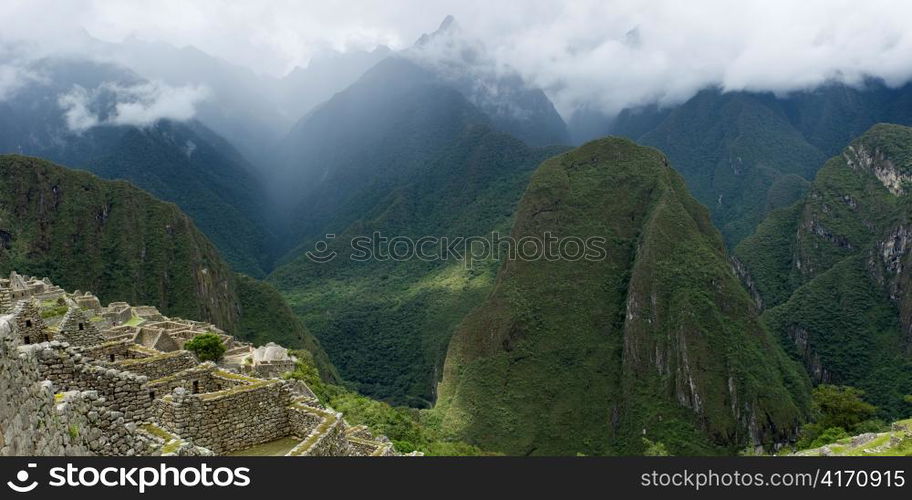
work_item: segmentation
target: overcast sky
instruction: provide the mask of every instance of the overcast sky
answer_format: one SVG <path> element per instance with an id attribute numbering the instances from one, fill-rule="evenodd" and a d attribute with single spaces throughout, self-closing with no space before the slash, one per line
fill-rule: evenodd
<path id="1" fill-rule="evenodd" d="M 370 49 L 381 43 L 396 48 L 408 47 L 423 32 L 433 31 L 446 14 L 453 14 L 464 32 L 483 41 L 494 58 L 519 70 L 528 80 L 546 89 L 563 113 L 586 102 L 610 111 L 638 103 L 682 101 L 707 84 L 730 89 L 787 91 L 812 87 L 833 78 L 855 83 L 866 75 L 882 77 L 890 84 L 900 84 L 912 77 L 912 0 L 663 1 L 547 0 L 396 0 L 294 1 L 158 0 L 154 2 L 119 0 L 3 0 L 0 4 L 1 38 L 34 40 L 61 50 L 81 28 L 102 41 L 119 41 L 129 36 L 167 42 L 178 46 L 191 45 L 261 73 L 281 75 L 323 49 Z"/>

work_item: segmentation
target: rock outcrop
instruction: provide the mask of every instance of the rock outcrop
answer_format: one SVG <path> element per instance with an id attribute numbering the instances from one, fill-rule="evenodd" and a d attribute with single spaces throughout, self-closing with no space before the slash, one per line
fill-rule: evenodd
<path id="1" fill-rule="evenodd" d="M 901 398 L 912 384 L 912 277 L 909 272 L 912 246 L 912 208 L 909 204 L 909 182 L 912 177 L 912 128 L 883 124 L 874 126 L 822 167 L 805 197 L 793 206 L 771 214 L 736 250 L 746 285 L 761 298 L 765 308 L 764 319 L 782 339 L 791 341 L 814 381 L 856 386 L 864 390 L 872 402 L 892 417 L 900 417 L 907 408 Z"/>

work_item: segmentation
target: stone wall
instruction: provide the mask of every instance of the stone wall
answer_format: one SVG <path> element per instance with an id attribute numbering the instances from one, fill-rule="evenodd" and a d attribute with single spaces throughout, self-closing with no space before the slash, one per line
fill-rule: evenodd
<path id="1" fill-rule="evenodd" d="M 129 321 L 132 317 L 132 308 L 126 302 L 111 302 L 108 306 L 102 313 L 102 317 L 116 325 L 120 325 Z"/>
<path id="2" fill-rule="evenodd" d="M 396 454 L 392 444 L 386 436 L 374 437 L 366 426 L 362 425 L 346 428 L 346 437 L 352 455 L 359 456 L 395 456 Z"/>
<path id="3" fill-rule="evenodd" d="M 254 374 L 259 377 L 268 378 L 277 378 L 286 373 L 295 370 L 295 362 L 291 360 L 280 360 L 278 361 L 265 361 L 255 364 L 254 369 Z"/>
<path id="4" fill-rule="evenodd" d="M 89 452 L 80 440 L 72 438 L 67 430 L 70 424 L 65 415 L 61 415 L 56 409 L 53 385 L 49 382 L 41 383 L 37 361 L 33 358 L 20 354 L 17 349 L 21 344 L 13 316 L 1 316 L 0 321 L 0 396 L 0 455 L 6 456 L 15 455 L 85 455 Z"/>
<path id="5" fill-rule="evenodd" d="M 73 299 L 78 306 L 84 309 L 89 310 L 96 314 L 102 311 L 102 307 L 100 301 L 97 297 L 87 292 L 83 295 L 74 297 Z"/>
<path id="6" fill-rule="evenodd" d="M 209 456 L 213 455 L 212 451 L 205 448 L 197 446 L 190 442 L 161 428 L 160 426 L 151 423 L 143 425 L 139 428 L 138 432 L 154 444 L 152 452 L 150 454 L 154 456 Z"/>
<path id="7" fill-rule="evenodd" d="M 214 372 L 218 369 L 214 363 L 208 362 L 193 367 L 158 379 L 151 380 L 148 384 L 148 390 L 154 392 L 157 397 L 161 397 L 170 393 L 175 389 L 179 387 L 185 388 L 189 393 L 203 393 L 216 392 L 229 389 L 239 384 L 239 382 L 215 376 Z M 155 412 L 160 413 L 160 409 Z"/>
<path id="8" fill-rule="evenodd" d="M 288 436 L 292 434 L 286 410 L 291 401 L 290 394 L 281 382 L 272 380 L 237 386 L 220 392 L 195 395 L 183 388 L 176 388 L 172 394 L 162 398 L 156 406 L 161 411 L 157 418 L 163 427 L 219 454 L 232 452 Z"/>
<path id="9" fill-rule="evenodd" d="M 64 343 L 52 341 L 46 343 L 22 346 L 19 351 L 25 350 L 37 359 L 40 376 L 54 383 L 57 388 L 62 391 L 81 390 L 97 391 L 100 396 L 106 398 L 113 410 L 120 412 L 127 421 L 144 421 L 147 417 L 152 404 L 147 387 L 147 377 L 103 366 L 82 355 L 78 350 Z"/>
<path id="10" fill-rule="evenodd" d="M 26 279 L 13 273 L 9 280 L 0 279 L 0 302 L 10 308 L 10 314 L 0 317 L 0 455 L 103 455 L 108 456 L 225 454 L 294 435 L 301 440 L 289 455 L 376 455 L 393 453 L 389 440 L 374 440 L 366 430 L 363 436 L 350 431 L 340 413 L 322 407 L 311 390 L 302 382 L 248 377 L 208 363 L 199 364 L 191 353 L 177 350 L 182 342 L 202 332 L 215 332 L 231 352 L 243 355 L 262 353 L 244 368 L 264 377 L 276 376 L 295 366 L 286 349 L 274 344 L 255 349 L 207 323 L 165 318 L 154 308 L 115 303 L 101 309 L 96 297 L 77 291 L 70 297 L 47 280 Z M 147 320 L 140 326 L 121 325 L 135 314 Z M 76 304 L 82 303 L 113 323 L 102 321 Z M 70 305 L 65 315 L 60 319 L 59 305 Z"/>
<path id="11" fill-rule="evenodd" d="M 135 342 L 144 346 L 164 352 L 170 352 L 180 350 L 182 345 L 174 340 L 164 329 L 157 328 L 140 327 L 134 338 Z"/>
<path id="12" fill-rule="evenodd" d="M 0 285 L 0 314 L 8 314 L 12 309 L 14 304 L 13 303 L 12 294 L 9 288 Z"/>
<path id="13" fill-rule="evenodd" d="M 57 326 L 60 333 L 56 334 L 57 339 L 68 343 L 74 346 L 90 346 L 100 344 L 104 342 L 105 338 L 82 310 L 77 307 L 71 307 Z"/>
<path id="14" fill-rule="evenodd" d="M 351 455 L 352 453 L 345 435 L 345 423 L 341 414 L 330 410 L 308 406 L 298 403 L 287 408 L 287 413 L 292 433 L 302 438 L 302 442 L 295 447 L 289 454 L 293 456 L 330 456 Z"/>
<path id="15" fill-rule="evenodd" d="M 124 413 L 118 410 L 115 402 L 100 396 L 97 391 L 72 391 L 56 395 L 58 412 L 68 416 L 67 434 L 74 439 L 82 442 L 90 455 L 111 456 L 151 455 L 159 444 L 136 430 L 138 425 L 126 418 Z"/>
<path id="16" fill-rule="evenodd" d="M 155 380 L 196 366 L 198 362 L 192 353 L 188 351 L 173 351 L 175 352 L 164 353 L 142 358 L 124 360 L 116 363 L 119 368 L 137 374 L 146 376 L 151 380 Z"/>
<path id="17" fill-rule="evenodd" d="M 43 380 L 36 346 L 22 346 L 12 316 L 0 317 L 0 421 L 0 456 L 45 456 L 128 455 L 144 454 L 149 451 L 149 441 L 136 433 L 132 425 L 127 422 L 123 413 L 111 408 L 110 402 L 93 391 L 58 393 L 51 381 Z"/>
<path id="18" fill-rule="evenodd" d="M 12 320 L 16 325 L 16 329 L 22 344 L 29 344 L 45 342 L 51 339 L 45 323 L 41 317 L 40 310 L 37 304 L 32 300 L 22 300 L 15 305 L 12 311 Z"/>
<path id="19" fill-rule="evenodd" d="M 125 340 L 112 340 L 99 344 L 82 348 L 83 355 L 98 361 L 113 363 L 129 359 L 134 359 L 143 357 L 147 357 L 151 354 L 140 353 L 136 348 L 132 341 L 124 339 Z"/>

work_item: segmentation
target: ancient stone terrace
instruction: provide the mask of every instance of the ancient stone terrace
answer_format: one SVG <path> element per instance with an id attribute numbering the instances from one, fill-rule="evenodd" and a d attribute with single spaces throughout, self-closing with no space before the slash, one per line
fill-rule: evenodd
<path id="1" fill-rule="evenodd" d="M 16 302 L 28 298 L 34 298 L 40 300 L 53 300 L 66 294 L 63 289 L 52 284 L 48 278 L 38 279 L 34 277 L 28 277 L 12 272 L 8 279 L 0 279 L 0 312 L 6 311 L 12 308 Z"/>
<path id="2" fill-rule="evenodd" d="M 396 454 L 389 440 L 372 436 L 365 426 L 349 427 L 340 413 L 323 406 L 303 382 L 277 378 L 295 367 L 295 360 L 284 347 L 272 343 L 259 347 L 238 340 L 211 324 L 163 316 L 156 308 L 115 302 L 103 307 L 97 297 L 87 292 L 66 293 L 46 278 L 38 279 L 14 274 L 0 282 L 0 387 L 4 395 L 0 404 L 0 455 L 184 455 L 268 453 L 295 456 L 351 455 L 384 456 Z M 181 349 L 186 342 L 202 332 L 220 336 L 228 354 L 222 363 L 199 363 L 193 353 Z"/>

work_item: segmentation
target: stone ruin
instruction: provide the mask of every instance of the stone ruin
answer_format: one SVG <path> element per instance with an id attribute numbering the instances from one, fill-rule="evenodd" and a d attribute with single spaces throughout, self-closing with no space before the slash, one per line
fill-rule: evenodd
<path id="1" fill-rule="evenodd" d="M 265 346 L 258 347 L 248 354 L 245 351 L 241 356 L 241 366 L 258 376 L 265 377 L 277 377 L 286 372 L 293 370 L 297 360 L 289 354 L 289 350 L 272 342 L 268 342 Z M 236 354 L 231 357 L 239 356 Z"/>
<path id="2" fill-rule="evenodd" d="M 94 295 L 78 291 L 70 295 L 49 281 L 14 274 L 0 283 L 0 455 L 76 456 L 195 455 L 264 453 L 289 456 L 389 456 L 397 454 L 386 436 L 374 437 L 365 426 L 348 426 L 343 415 L 321 404 L 304 382 L 277 378 L 294 369 L 296 361 L 286 348 L 273 343 L 258 347 L 238 340 L 211 324 L 163 316 L 155 307 L 114 302 L 104 308 Z M 227 348 L 225 359 L 219 363 L 199 363 L 192 353 L 181 349 L 184 343 L 200 333 L 216 333 Z"/>
<path id="3" fill-rule="evenodd" d="M 84 313 L 82 308 L 75 306 L 70 307 L 58 326 L 58 332 L 55 336 L 60 340 L 76 346 L 90 346 L 103 343 L 106 339 L 98 330 L 94 322 Z"/>

